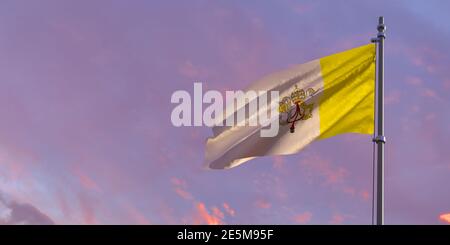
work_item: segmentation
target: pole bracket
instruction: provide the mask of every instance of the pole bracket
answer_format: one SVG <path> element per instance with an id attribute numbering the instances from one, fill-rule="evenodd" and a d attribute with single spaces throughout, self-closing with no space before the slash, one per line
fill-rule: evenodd
<path id="1" fill-rule="evenodd" d="M 377 37 L 375 38 L 371 38 L 371 42 L 374 43 L 378 43 L 380 39 Z"/>
<path id="2" fill-rule="evenodd" d="M 382 143 L 385 144 L 386 142 L 386 137 L 382 135 L 379 135 L 375 137 L 371 140 L 374 142 L 378 144 L 378 143 Z"/>

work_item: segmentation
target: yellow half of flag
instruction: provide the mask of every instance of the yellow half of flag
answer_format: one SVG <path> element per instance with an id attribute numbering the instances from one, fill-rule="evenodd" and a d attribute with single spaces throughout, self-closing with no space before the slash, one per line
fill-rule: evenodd
<path id="1" fill-rule="evenodd" d="M 313 141 L 326 138 L 345 133 L 352 133 L 373 134 L 374 124 L 375 62 L 376 53 L 375 44 L 369 44 L 292 67 L 288 69 L 268 75 L 261 79 L 252 83 L 246 90 L 261 91 L 279 91 L 280 99 L 279 111 L 280 121 L 278 134 L 274 137 L 265 138 L 260 136 L 258 128 L 245 126 L 237 127 L 215 127 L 213 137 L 209 138 L 206 144 L 205 162 L 208 168 L 223 169 L 237 166 L 255 157 L 275 155 L 283 155 L 297 153 Z M 291 123 L 289 118 L 298 118 L 297 122 Z"/>
<path id="2" fill-rule="evenodd" d="M 320 138 L 328 138 L 343 133 L 354 133 L 373 134 L 374 126 L 374 102 L 375 80 L 375 44 L 370 44 L 325 57 L 320 59 L 321 73 L 323 81 L 323 94 L 320 99 L 319 107 L 320 119 Z"/>

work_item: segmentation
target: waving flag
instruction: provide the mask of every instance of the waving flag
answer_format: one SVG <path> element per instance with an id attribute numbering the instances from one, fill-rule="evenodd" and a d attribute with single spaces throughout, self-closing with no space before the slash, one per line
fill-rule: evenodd
<path id="1" fill-rule="evenodd" d="M 259 133 L 262 127 L 246 126 L 218 126 L 213 128 L 214 136 L 207 140 L 205 158 L 207 167 L 214 169 L 223 169 L 235 167 L 255 157 L 274 155 L 283 155 L 297 153 L 313 141 L 326 138 L 345 133 L 352 133 L 373 134 L 374 124 L 375 59 L 376 55 L 375 44 L 369 44 L 292 67 L 286 70 L 271 74 L 251 84 L 247 91 L 278 91 L 280 100 L 278 105 L 279 117 L 279 130 L 277 135 L 273 137 L 261 137 Z"/>

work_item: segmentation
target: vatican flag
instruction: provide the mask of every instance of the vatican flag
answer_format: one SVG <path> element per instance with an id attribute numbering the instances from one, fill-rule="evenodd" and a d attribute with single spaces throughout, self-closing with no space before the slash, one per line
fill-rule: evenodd
<path id="1" fill-rule="evenodd" d="M 261 137 L 258 132 L 262 128 L 242 126 L 217 126 L 213 128 L 214 135 L 207 140 L 205 157 L 206 167 L 213 169 L 225 169 L 237 166 L 255 157 L 275 155 L 283 155 L 297 153 L 313 141 L 328 138 L 339 134 L 350 133 L 373 134 L 374 124 L 375 59 L 376 55 L 375 44 L 369 44 L 311 61 L 307 63 L 294 66 L 288 69 L 274 73 L 252 83 L 246 91 L 279 91 L 279 127 L 278 134 L 273 137 Z"/>

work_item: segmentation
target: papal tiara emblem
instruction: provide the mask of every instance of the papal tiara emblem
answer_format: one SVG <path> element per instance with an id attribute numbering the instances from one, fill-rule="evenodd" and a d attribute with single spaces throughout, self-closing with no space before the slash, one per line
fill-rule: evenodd
<path id="1" fill-rule="evenodd" d="M 296 84 L 293 92 L 288 96 L 283 97 L 279 103 L 279 111 L 280 115 L 279 117 L 280 125 L 284 125 L 291 124 L 290 130 L 291 134 L 295 132 L 295 123 L 302 120 L 306 120 L 312 117 L 313 103 L 307 103 L 305 102 L 317 92 L 312 88 L 303 89 L 299 89 Z"/>

